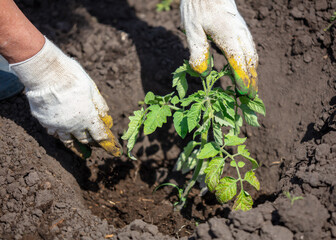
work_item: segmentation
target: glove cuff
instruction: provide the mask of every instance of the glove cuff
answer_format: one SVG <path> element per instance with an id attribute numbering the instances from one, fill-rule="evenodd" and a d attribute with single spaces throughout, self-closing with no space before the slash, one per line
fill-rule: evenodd
<path id="1" fill-rule="evenodd" d="M 66 63 L 70 58 L 65 55 L 60 49 L 49 40 L 45 36 L 45 43 L 41 50 L 36 54 L 32 57 L 24 61 L 18 63 L 10 64 L 9 66 L 10 70 L 14 72 L 25 86 L 28 91 L 35 89 L 40 88 L 46 85 L 51 85 L 55 80 L 54 75 L 52 79 L 48 77 L 48 74 L 51 69 L 58 70 L 53 72 L 63 73 L 62 68 L 67 65 Z M 57 79 L 61 79 L 61 77 Z"/>

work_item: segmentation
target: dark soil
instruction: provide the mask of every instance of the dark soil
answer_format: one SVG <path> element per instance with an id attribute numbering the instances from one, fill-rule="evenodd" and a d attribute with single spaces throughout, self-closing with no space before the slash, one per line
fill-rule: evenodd
<path id="1" fill-rule="evenodd" d="M 263 99 L 267 109 L 267 116 L 260 119 L 261 128 L 244 127 L 242 134 L 248 137 L 247 144 L 250 151 L 260 164 L 257 174 L 261 184 L 261 190 L 252 194 L 255 201 L 253 210 L 246 212 L 232 212 L 229 205 L 219 205 L 210 192 L 200 198 L 198 188 L 192 191 L 186 207 L 181 213 L 173 211 L 173 203 L 177 200 L 176 192 L 170 188 L 163 188 L 152 195 L 153 188 L 164 182 L 172 182 L 181 185 L 190 177 L 171 171 L 184 143 L 174 132 L 171 123 L 153 135 L 141 137 L 134 150 L 139 161 L 131 161 L 125 157 L 113 158 L 100 149 L 94 149 L 92 156 L 84 162 L 66 149 L 60 142 L 49 135 L 30 114 L 28 102 L 23 94 L 0 103 L 0 239 L 167 239 L 184 237 L 191 239 L 336 239 L 336 121 L 335 117 L 336 103 L 336 47 L 335 26 L 324 32 L 330 17 L 336 8 L 336 0 L 313 0 L 270 1 L 236 0 L 237 4 L 253 35 L 260 58 L 259 75 L 259 96 Z M 177 2 L 170 12 L 155 12 L 156 0 L 111 0 L 83 1 L 19 0 L 18 4 L 37 27 L 50 39 L 60 46 L 62 50 L 79 61 L 94 80 L 107 101 L 114 120 L 114 132 L 119 138 L 127 127 L 129 115 L 138 108 L 137 104 L 149 90 L 162 95 L 171 91 L 171 73 L 189 56 L 185 36 L 179 30 L 179 12 Z M 224 58 L 213 48 L 216 68 L 221 68 L 225 63 Z M 302 196 L 303 199 L 292 202 L 282 193 L 288 190 L 292 196 Z M 190 79 L 192 90 L 201 87 L 196 80 Z M 221 83 L 225 85 L 230 81 L 224 78 Z"/>

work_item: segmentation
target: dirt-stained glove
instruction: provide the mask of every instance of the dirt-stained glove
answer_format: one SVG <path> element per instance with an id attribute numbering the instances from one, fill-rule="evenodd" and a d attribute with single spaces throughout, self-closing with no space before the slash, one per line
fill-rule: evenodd
<path id="1" fill-rule="evenodd" d="M 234 0 L 182 0 L 180 5 L 182 26 L 186 32 L 188 44 L 191 53 L 190 64 L 195 71 L 205 76 L 209 73 L 211 69 L 209 57 L 209 44 L 207 40 L 207 36 L 220 48 L 226 57 L 233 71 L 237 90 L 240 94 L 245 95 L 251 98 L 255 98 L 257 91 L 257 74 L 256 70 L 258 63 L 258 57 L 252 37 L 245 22 L 239 13 Z"/>
<path id="2" fill-rule="evenodd" d="M 26 93 L 30 106 L 32 114 L 47 129 L 48 133 L 57 137 L 69 148 L 80 155 L 84 154 L 81 148 L 77 148 L 78 144 L 77 139 L 81 144 L 86 144 L 96 142 L 108 152 L 116 156 L 120 156 L 120 151 L 116 140 L 110 129 L 112 126 L 112 118 L 107 113 L 109 109 L 105 101 L 93 81 L 82 68 L 79 63 L 67 56 L 57 47 L 46 38 L 44 46 L 36 55 L 25 61 L 19 63 L 11 64 L 10 67 L 18 76 L 26 88 Z"/>

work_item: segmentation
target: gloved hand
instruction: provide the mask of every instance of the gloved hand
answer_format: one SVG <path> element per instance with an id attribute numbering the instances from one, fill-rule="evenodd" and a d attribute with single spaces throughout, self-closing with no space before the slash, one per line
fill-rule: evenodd
<path id="1" fill-rule="evenodd" d="M 255 98 L 257 91 L 257 74 L 256 70 L 258 63 L 258 57 L 252 37 L 245 22 L 238 11 L 234 0 L 181 0 L 181 18 L 182 26 L 185 30 L 191 55 L 189 63 L 194 70 L 205 76 L 211 71 L 209 56 L 209 44 L 207 40 L 207 36 L 211 38 L 214 43 L 221 49 L 228 61 L 233 71 L 236 88 L 240 94 L 245 95 L 251 98 Z"/>
<path id="2" fill-rule="evenodd" d="M 46 38 L 44 46 L 36 55 L 25 61 L 19 63 L 11 64 L 10 68 L 15 72 L 26 88 L 26 93 L 31 109 L 32 115 L 47 129 L 48 133 L 57 137 L 69 148 L 80 154 L 84 154 L 81 149 L 76 148 L 76 138 L 81 144 L 86 144 L 96 142 L 108 152 L 116 156 L 120 156 L 120 151 L 116 140 L 110 129 L 112 126 L 112 118 L 107 113 L 109 109 L 105 101 L 93 81 L 76 61 L 66 56 L 62 51 Z"/>

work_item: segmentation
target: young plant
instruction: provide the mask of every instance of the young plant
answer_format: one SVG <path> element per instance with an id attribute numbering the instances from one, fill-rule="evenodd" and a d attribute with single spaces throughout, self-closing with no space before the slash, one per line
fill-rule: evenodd
<path id="1" fill-rule="evenodd" d="M 329 20 L 330 20 L 331 23 L 325 28 L 323 30 L 326 32 L 327 31 L 335 24 L 336 20 L 336 11 L 335 11 L 332 16 L 331 16 Z"/>
<path id="2" fill-rule="evenodd" d="M 156 5 L 156 10 L 159 12 L 166 11 L 170 11 L 171 3 L 172 5 L 173 0 L 162 0 L 161 2 Z"/>
<path id="3" fill-rule="evenodd" d="M 292 207 L 294 203 L 296 200 L 301 200 L 305 199 L 301 196 L 292 196 L 289 191 L 284 191 L 283 194 L 290 200 Z"/>
<path id="4" fill-rule="evenodd" d="M 208 189 L 215 194 L 220 203 L 225 203 L 237 196 L 234 203 L 233 209 L 246 211 L 252 208 L 253 201 L 249 193 L 244 190 L 244 182 L 249 183 L 259 191 L 260 185 L 255 175 L 255 170 L 258 166 L 257 161 L 251 157 L 245 145 L 246 138 L 238 137 L 243 121 L 241 114 L 249 125 L 259 126 L 256 113 L 265 114 L 265 108 L 262 100 L 257 97 L 253 100 L 245 96 L 240 96 L 228 86 L 225 90 L 220 87 L 214 87 L 216 82 L 223 76 L 229 76 L 233 81 L 233 75 L 229 66 L 225 66 L 220 72 L 213 71 L 205 78 L 194 72 L 187 61 L 173 73 L 173 86 L 177 91 L 163 96 L 158 96 L 151 92 L 147 92 L 142 108 L 129 117 L 130 121 L 127 132 L 121 138 L 127 141 L 128 154 L 131 159 L 136 159 L 131 153 L 142 125 L 145 136 L 150 134 L 167 122 L 167 117 L 173 117 L 173 121 L 176 132 L 181 138 L 185 138 L 188 134 L 192 134 L 193 140 L 189 142 L 180 155 L 176 164 L 175 169 L 180 171 L 184 174 L 193 170 L 192 177 L 184 189 L 172 184 L 165 184 L 158 186 L 173 186 L 179 190 L 179 202 L 173 205 L 179 210 L 184 206 L 189 192 L 196 182 L 205 183 Z M 204 88 L 188 95 L 187 75 L 200 78 Z M 222 176 L 226 162 L 237 171 L 236 179 L 232 176 Z M 248 168 L 243 176 L 241 170 Z M 236 153 L 231 153 L 232 148 L 236 149 Z M 226 128 L 225 134 L 222 129 Z"/>

